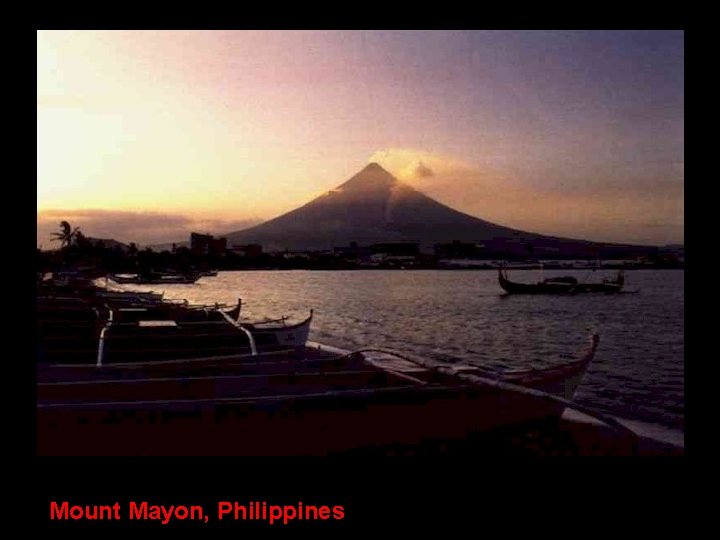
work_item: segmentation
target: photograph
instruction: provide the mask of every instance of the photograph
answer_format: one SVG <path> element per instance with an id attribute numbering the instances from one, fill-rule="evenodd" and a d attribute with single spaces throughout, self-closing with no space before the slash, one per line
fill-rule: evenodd
<path id="1" fill-rule="evenodd" d="M 684 30 L 74 30 L 37 30 L 36 455 L 40 457 L 416 458 L 567 458 L 684 456 Z M 221 500 L 211 510 L 191 502 L 170 508 L 147 499 L 87 505 L 57 498 L 50 503 L 50 519 L 209 520 L 252 520 L 282 524 L 298 520 L 344 521 L 353 511 L 340 501 L 298 501 L 282 506 L 260 497 L 253 500 Z"/>

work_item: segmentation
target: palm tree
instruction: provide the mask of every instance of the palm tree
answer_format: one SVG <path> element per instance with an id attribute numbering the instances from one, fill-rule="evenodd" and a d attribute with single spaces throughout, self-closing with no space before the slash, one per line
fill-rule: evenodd
<path id="1" fill-rule="evenodd" d="M 72 228 L 68 221 L 61 221 L 60 226 L 61 232 L 52 233 L 53 241 L 61 241 L 61 248 L 65 248 L 70 246 L 77 237 L 79 233 L 79 227 Z"/>

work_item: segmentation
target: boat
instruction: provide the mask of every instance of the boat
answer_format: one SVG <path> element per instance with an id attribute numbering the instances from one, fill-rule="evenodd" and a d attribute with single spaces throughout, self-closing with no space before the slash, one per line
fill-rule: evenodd
<path id="1" fill-rule="evenodd" d="M 121 308 L 112 311 L 108 320 L 99 333 L 96 363 L 172 361 L 179 359 L 197 357 L 208 358 L 229 356 L 248 352 L 255 356 L 260 351 L 279 349 L 285 350 L 304 346 L 308 338 L 314 313 L 311 309 L 309 316 L 301 322 L 289 324 L 287 318 L 249 323 L 234 321 L 224 310 L 208 309 L 169 312 L 165 313 L 141 308 Z"/>
<path id="2" fill-rule="evenodd" d="M 237 303 L 234 307 L 230 308 L 223 307 L 216 305 L 217 309 L 221 310 L 231 319 L 237 322 L 240 321 L 242 305 L 242 300 L 243 299 L 239 298 Z"/>
<path id="3" fill-rule="evenodd" d="M 153 291 L 116 291 L 105 289 L 98 289 L 94 294 L 97 298 L 105 301 L 114 303 L 123 302 L 150 303 L 158 303 L 163 302 L 164 297 L 164 293 L 157 293 Z"/>
<path id="4" fill-rule="evenodd" d="M 240 300 L 236 308 L 227 310 L 210 307 L 189 309 L 161 310 L 150 308 L 121 308 L 111 311 L 110 317 L 100 332 L 99 338 L 97 362 L 114 362 L 168 360 L 192 357 L 209 358 L 249 352 L 256 355 L 259 350 L 287 349 L 304 346 L 308 338 L 314 313 L 311 308 L 308 318 L 291 325 L 287 317 L 251 322 L 244 322 L 232 318 L 231 313 L 240 312 L 241 304 Z"/>
<path id="5" fill-rule="evenodd" d="M 599 344 L 596 335 L 580 359 L 560 369 L 555 367 L 508 379 L 503 376 L 490 377 L 474 366 L 449 365 L 370 348 L 343 355 L 319 348 L 304 348 L 291 351 L 262 353 L 262 361 L 247 363 L 247 357 L 215 365 L 220 371 L 195 373 L 174 362 L 171 371 L 155 370 L 159 365 L 137 369 L 108 365 L 55 369 L 42 372 L 37 385 L 37 438 L 39 455 L 217 455 L 252 456 L 331 455 L 362 450 L 431 443 L 435 441 L 458 440 L 510 426 L 559 418 L 568 405 Z M 563 390 L 562 395 L 553 395 L 544 390 L 549 385 Z M 187 366 L 204 364 L 188 360 Z"/>
<path id="6" fill-rule="evenodd" d="M 201 275 L 196 273 L 186 274 L 173 274 L 152 272 L 144 274 L 108 274 L 108 278 L 118 284 L 192 284 L 199 280 Z"/>
<path id="7" fill-rule="evenodd" d="M 609 293 L 616 293 L 621 292 L 624 284 L 624 274 L 622 270 L 620 270 L 614 280 L 607 278 L 599 283 L 594 283 L 582 282 L 577 284 L 576 292 L 581 293 L 586 292 Z"/>
<path id="8" fill-rule="evenodd" d="M 283 317 L 279 319 L 270 319 L 252 322 L 246 322 L 234 321 L 234 324 L 243 329 L 251 334 L 256 346 L 261 347 L 280 347 L 284 348 L 295 347 L 301 347 L 305 345 L 308 339 L 312 321 L 315 311 L 311 309 L 308 317 L 298 323 L 290 324 L 287 317 Z"/>
<path id="9" fill-rule="evenodd" d="M 38 362 L 42 364 L 83 364 L 164 361 L 188 358 L 215 358 L 274 349 L 286 349 L 304 346 L 308 338 L 313 316 L 313 309 L 305 320 L 294 324 L 286 318 L 248 322 L 240 321 L 241 299 L 235 307 L 180 304 L 164 302 L 115 302 L 111 304 L 79 298 L 43 298 L 38 298 L 37 310 Z"/>
<path id="10" fill-rule="evenodd" d="M 621 291 L 624 284 L 624 275 L 621 269 L 615 279 L 606 279 L 598 283 L 579 282 L 574 276 L 564 276 L 545 279 L 539 282 L 532 284 L 521 283 L 510 281 L 507 277 L 507 273 L 506 269 L 501 268 L 497 270 L 499 283 L 503 290 L 510 294 L 566 294 L 589 293 L 617 293 Z"/>

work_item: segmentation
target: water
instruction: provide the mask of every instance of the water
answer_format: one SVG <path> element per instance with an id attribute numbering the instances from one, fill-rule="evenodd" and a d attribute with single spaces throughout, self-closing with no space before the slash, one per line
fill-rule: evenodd
<path id="1" fill-rule="evenodd" d="M 234 303 L 242 297 L 244 316 L 254 319 L 287 315 L 296 321 L 306 317 L 310 308 L 316 309 L 310 339 L 349 349 L 368 347 L 390 348 L 448 361 L 462 361 L 489 366 L 542 366 L 562 362 L 586 348 L 590 333 L 600 334 L 599 350 L 576 396 L 576 401 L 616 415 L 684 431 L 684 270 L 638 270 L 626 272 L 625 289 L 637 294 L 557 296 L 504 295 L 493 271 L 372 271 L 251 271 L 221 272 L 217 277 L 203 278 L 193 285 L 166 285 L 167 298 L 184 298 L 194 303 Z M 544 275 L 574 275 L 579 279 L 600 280 L 612 273 L 562 270 Z M 516 270 L 509 273 L 512 280 L 532 283 L 540 279 L 540 271 Z"/>

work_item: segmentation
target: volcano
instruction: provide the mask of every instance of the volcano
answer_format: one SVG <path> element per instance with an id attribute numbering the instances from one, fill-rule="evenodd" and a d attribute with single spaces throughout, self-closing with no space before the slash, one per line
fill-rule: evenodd
<path id="1" fill-rule="evenodd" d="M 490 251 L 523 255 L 576 256 L 598 256 L 598 248 L 626 251 L 630 246 L 604 244 L 547 236 L 518 230 L 492 223 L 453 209 L 438 202 L 397 179 L 375 162 L 370 164 L 341 185 L 298 208 L 254 227 L 226 234 L 229 245 L 260 244 L 267 251 L 325 250 L 355 242 L 360 245 L 390 242 L 416 242 L 423 248 L 429 248 L 436 244 L 455 241 L 482 244 Z"/>

